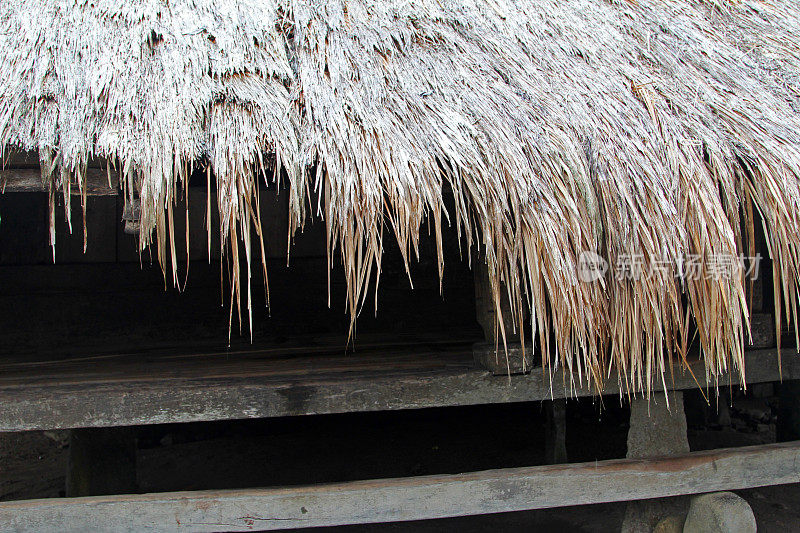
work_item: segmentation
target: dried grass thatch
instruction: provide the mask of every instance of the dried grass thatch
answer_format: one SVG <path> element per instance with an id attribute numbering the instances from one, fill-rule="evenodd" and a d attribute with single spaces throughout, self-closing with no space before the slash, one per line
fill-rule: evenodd
<path id="1" fill-rule="evenodd" d="M 39 150 L 53 192 L 81 186 L 89 158 L 106 157 L 121 171 L 127 192 L 141 195 L 141 246 L 156 244 L 161 262 L 176 272 L 172 205 L 194 166 L 207 166 L 216 183 L 222 233 L 235 268 L 232 301 L 239 302 L 239 253 L 243 250 L 247 285 L 251 254 L 258 254 L 257 179 L 277 180 L 282 168 L 289 179 L 292 233 L 303 225 L 309 206 L 327 221 L 329 256 L 340 253 L 348 281 L 348 306 L 354 318 L 380 268 L 386 228 L 392 229 L 407 262 L 413 258 L 424 221 L 441 241 L 441 224 L 455 224 L 467 248 L 484 250 L 497 305 L 506 291 L 516 322 L 528 315 L 550 367 L 564 365 L 597 388 L 614 371 L 630 390 L 648 390 L 674 357 L 685 358 L 690 344 L 689 323 L 695 323 L 707 370 L 714 377 L 732 368 L 743 371 L 748 316 L 743 279 L 681 279 L 677 267 L 689 255 L 746 254 L 751 246 L 755 212 L 761 213 L 775 267 L 777 305 L 795 322 L 800 271 L 800 6 L 789 0 L 469 0 L 463 1 L 257 0 L 6 0 L 0 8 L 0 144 Z M 647 277 L 628 279 L 608 275 L 599 283 L 581 282 L 576 271 L 579 255 L 588 249 L 614 263 L 631 254 L 672 265 Z M 452 188 L 456 206 L 447 213 L 443 206 L 443 188 Z M 277 164 L 268 172 L 264 154 L 273 154 Z M 311 206 L 312 191 L 319 192 L 320 203 Z"/>

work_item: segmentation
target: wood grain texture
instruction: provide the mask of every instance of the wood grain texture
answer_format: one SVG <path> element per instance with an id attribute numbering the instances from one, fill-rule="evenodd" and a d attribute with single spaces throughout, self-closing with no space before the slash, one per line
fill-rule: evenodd
<path id="1" fill-rule="evenodd" d="M 71 368 L 75 361 L 52 366 L 45 362 L 0 368 L 0 431 L 152 424 L 422 408 L 533 401 L 555 398 L 595 395 L 596 391 L 577 384 L 573 391 L 566 384 L 578 377 L 555 372 L 552 382 L 540 368 L 528 375 L 498 376 L 474 368 L 470 347 L 401 346 L 393 349 L 377 348 L 369 355 L 319 354 L 290 357 L 283 354 L 254 354 L 233 359 L 230 354 L 125 360 L 92 360 Z M 749 351 L 746 360 L 748 384 L 779 380 L 776 350 Z M 800 379 L 800 365 L 795 354 L 783 351 L 783 379 Z M 669 388 L 677 390 L 694 388 L 699 385 L 689 373 L 676 370 Z M 615 381 L 607 382 L 603 395 L 620 395 L 620 385 Z M 706 386 L 701 362 L 694 362 L 692 370 L 702 386 Z M 738 384 L 739 376 L 731 376 L 731 383 Z M 656 383 L 653 390 L 662 390 Z"/>
<path id="2" fill-rule="evenodd" d="M 16 192 L 35 192 L 40 191 L 47 192 L 47 185 L 42 183 L 41 172 L 39 168 L 16 168 L 12 169 L 0 170 L 0 191 L 5 193 Z M 113 196 L 118 194 L 118 178 L 115 172 L 110 173 L 111 185 L 109 187 L 109 174 L 103 170 L 89 168 L 87 172 L 86 181 L 86 195 L 91 196 Z M 81 193 L 76 183 L 72 189 L 72 194 L 77 195 Z"/>
<path id="3" fill-rule="evenodd" d="M 417 520 L 662 497 L 800 482 L 800 442 L 787 443 L 693 453 L 665 458 L 613 460 L 587 463 L 494 470 L 454 475 L 443 475 L 363 481 L 286 488 L 160 493 L 139 495 L 31 500 L 0 504 L 0 530 L 58 532 L 83 531 L 135 532 L 142 531 L 181 532 L 273 530 L 348 524 Z"/>

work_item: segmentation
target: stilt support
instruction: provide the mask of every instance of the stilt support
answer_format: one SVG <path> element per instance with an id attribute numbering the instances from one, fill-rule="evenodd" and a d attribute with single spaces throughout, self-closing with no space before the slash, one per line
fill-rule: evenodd
<path id="1" fill-rule="evenodd" d="M 86 428 L 70 430 L 69 453 L 66 481 L 66 497 L 106 495 L 111 494 L 128 494 L 137 492 L 136 473 L 136 442 L 134 428 L 119 427 L 115 428 Z"/>
<path id="2" fill-rule="evenodd" d="M 544 407 L 547 421 L 546 426 L 545 458 L 548 464 L 560 464 L 567 463 L 568 459 L 566 447 L 566 400 L 562 399 L 544 401 Z"/>
<path id="3" fill-rule="evenodd" d="M 636 398 L 631 403 L 630 424 L 627 443 L 627 458 L 638 459 L 684 454 L 689 452 L 686 421 L 682 392 L 670 392 L 669 397 L 669 408 L 667 408 L 667 396 L 663 393 L 654 393 L 649 401 L 645 398 Z M 686 497 L 634 501 L 628 503 L 622 529 L 622 533 L 641 533 L 654 531 L 656 525 L 668 519 L 681 522 L 685 519 L 689 503 Z"/>

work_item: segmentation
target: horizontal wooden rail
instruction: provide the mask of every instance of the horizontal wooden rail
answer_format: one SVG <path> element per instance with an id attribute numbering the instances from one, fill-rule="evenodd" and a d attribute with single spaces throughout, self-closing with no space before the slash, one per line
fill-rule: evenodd
<path id="1" fill-rule="evenodd" d="M 0 530 L 50 532 L 87 531 L 129 532 L 151 530 L 166 532 L 195 531 L 252 531 L 428 519 L 643 499 L 800 482 L 800 442 L 787 443 L 692 453 L 680 456 L 640 460 L 626 459 L 587 463 L 494 470 L 473 473 L 362 481 L 289 488 L 186 492 L 71 498 L 59 498 L 0 503 Z"/>
<path id="2" fill-rule="evenodd" d="M 36 364 L 21 374 L 10 368 L 0 369 L 0 431 L 40 430 L 82 427 L 102 427 L 240 419 L 521 402 L 597 394 L 594 390 L 577 383 L 574 390 L 568 389 L 569 376 L 558 371 L 552 381 L 538 368 L 528 375 L 498 376 L 473 368 L 471 352 L 415 352 L 410 347 L 407 355 L 379 354 L 366 361 L 354 356 L 339 357 L 336 367 L 325 367 L 325 358 L 311 356 L 285 361 L 267 358 L 259 360 L 218 356 L 182 360 L 179 365 L 169 358 L 164 364 L 153 358 L 126 366 L 121 362 L 86 361 L 79 373 L 63 374 L 50 370 L 46 364 Z M 779 377 L 777 351 L 759 350 L 746 354 L 747 383 L 777 381 Z M 788 350 L 783 353 L 782 379 L 800 379 L 800 357 Z M 677 368 L 667 387 L 673 390 L 691 389 L 699 386 L 691 374 Z M 693 372 L 702 386 L 706 386 L 702 362 L 693 364 Z M 603 394 L 618 395 L 621 387 L 613 378 L 606 385 Z M 730 383 L 737 385 L 739 376 L 731 376 Z M 727 386 L 729 379 L 725 376 L 719 384 Z M 661 390 L 658 382 L 653 389 Z"/>
<path id="3" fill-rule="evenodd" d="M 41 171 L 37 168 L 26 168 L 24 169 L 12 169 L 0 170 L 0 192 L 4 193 L 19 192 L 47 192 L 46 185 L 42 183 Z M 111 178 L 112 182 L 109 186 L 109 176 L 105 170 L 89 168 L 86 174 L 86 195 L 91 196 L 112 196 L 118 194 L 117 177 L 112 171 Z M 78 186 L 74 185 L 71 190 L 72 194 L 81 194 Z"/>

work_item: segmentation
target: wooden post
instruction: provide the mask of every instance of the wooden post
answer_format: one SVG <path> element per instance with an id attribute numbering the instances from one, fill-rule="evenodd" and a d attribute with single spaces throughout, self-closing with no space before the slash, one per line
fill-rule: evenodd
<path id="1" fill-rule="evenodd" d="M 136 474 L 136 442 L 134 429 L 126 427 L 116 428 L 84 428 L 70 430 L 69 452 L 66 481 L 66 496 L 70 497 L 136 493 L 137 489 Z"/>
<path id="2" fill-rule="evenodd" d="M 566 447 L 566 400 L 562 399 L 548 400 L 544 402 L 544 407 L 546 415 L 545 452 L 545 459 L 548 464 L 560 464 L 567 463 L 568 459 Z"/>
<path id="3" fill-rule="evenodd" d="M 501 312 L 506 342 L 505 347 L 497 326 L 497 313 L 489 279 L 488 268 L 485 262 L 482 258 L 475 259 L 474 274 L 477 320 L 484 332 L 486 342 L 475 344 L 473 348 L 473 354 L 476 365 L 486 369 L 497 375 L 529 373 L 532 368 L 532 345 L 528 345 L 524 354 L 520 342 L 519 328 L 523 325 L 518 324 L 515 332 L 509 301 L 505 295 L 501 295 Z"/>
<path id="4" fill-rule="evenodd" d="M 784 441 L 800 439 L 800 380 L 788 380 L 778 385 L 779 393 L 776 435 L 778 441 Z"/>
<path id="5" fill-rule="evenodd" d="M 667 396 L 663 393 L 654 393 L 649 401 L 645 398 L 637 398 L 631 401 L 630 424 L 627 443 L 627 458 L 640 459 L 684 454 L 689 452 L 686 421 L 682 392 L 671 392 L 669 396 L 669 410 L 667 406 Z M 622 528 L 623 533 L 635 533 L 653 530 L 658 522 L 670 516 L 678 516 L 682 523 L 688 509 L 688 501 L 685 497 L 628 502 Z"/>

